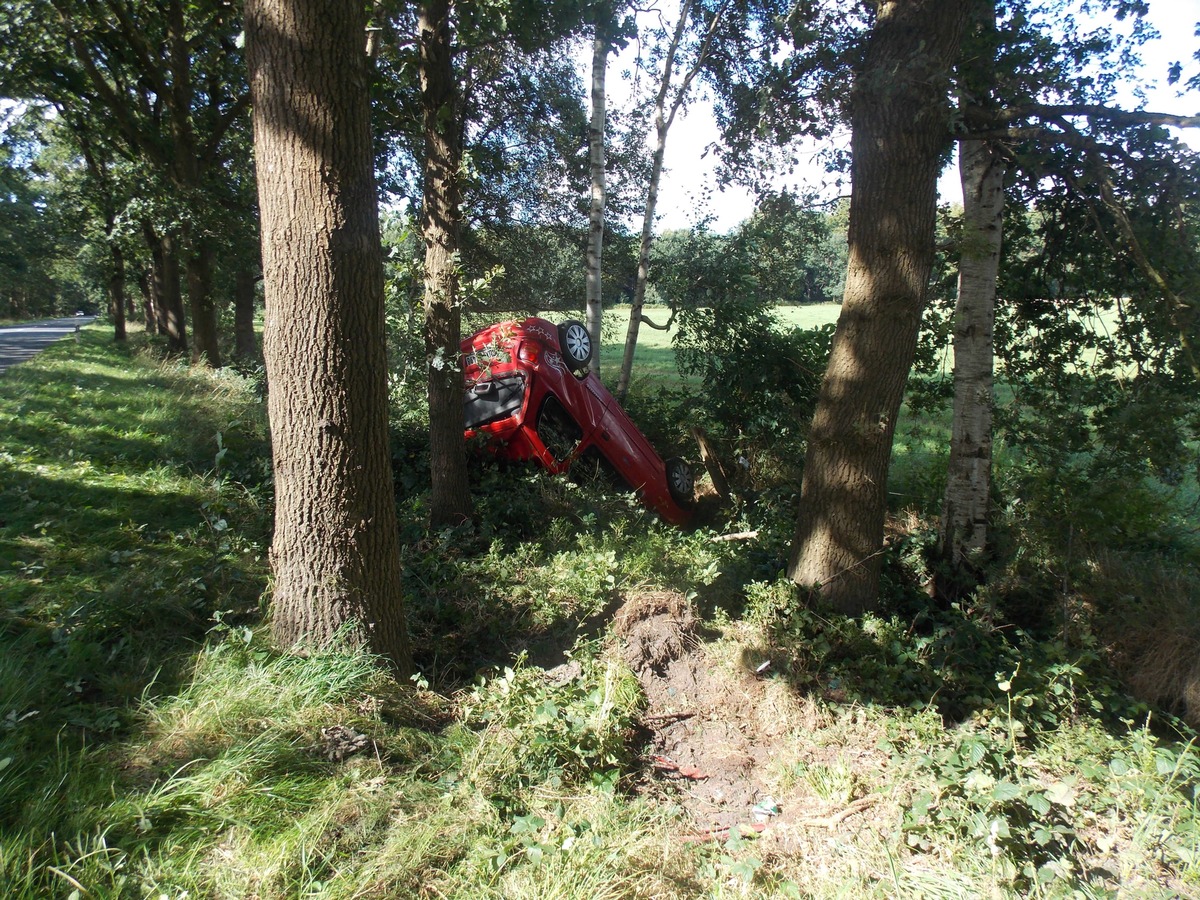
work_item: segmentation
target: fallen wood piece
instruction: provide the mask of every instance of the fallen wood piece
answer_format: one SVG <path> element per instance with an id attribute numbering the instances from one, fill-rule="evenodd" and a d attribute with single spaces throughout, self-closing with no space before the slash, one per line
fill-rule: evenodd
<path id="1" fill-rule="evenodd" d="M 665 772 L 671 772 L 690 780 L 703 780 L 710 777 L 694 766 L 681 766 L 667 757 L 659 755 L 653 755 L 652 760 L 654 767 Z"/>
<path id="2" fill-rule="evenodd" d="M 838 812 L 826 817 L 816 817 L 800 819 L 796 824 L 824 827 L 829 830 L 833 830 L 847 818 L 867 808 L 877 802 L 878 796 L 867 796 L 854 801 Z"/>
<path id="3" fill-rule="evenodd" d="M 725 840 L 729 835 L 733 826 L 723 826 L 683 836 L 682 841 L 687 842 L 704 842 L 714 840 Z M 763 833 L 767 827 L 765 823 L 740 823 L 736 826 L 742 837 L 751 837 Z"/>
<path id="4" fill-rule="evenodd" d="M 692 428 L 692 433 L 699 447 L 702 461 L 712 481 L 714 488 L 722 499 L 729 501 L 731 494 L 727 477 L 717 455 L 710 444 L 707 433 L 701 428 L 697 426 Z"/>
<path id="5" fill-rule="evenodd" d="M 743 540 L 748 540 L 757 538 L 759 534 L 759 530 L 753 530 L 714 536 L 711 539 L 712 542 L 729 542 Z"/>
<path id="6" fill-rule="evenodd" d="M 686 712 L 682 712 L 658 714 L 644 717 L 643 722 L 660 722 L 672 720 L 682 720 L 694 717 L 696 714 L 693 710 Z"/>

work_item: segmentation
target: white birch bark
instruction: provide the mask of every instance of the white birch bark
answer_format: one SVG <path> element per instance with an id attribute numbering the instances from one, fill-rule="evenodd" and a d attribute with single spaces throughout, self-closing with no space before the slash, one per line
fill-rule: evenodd
<path id="1" fill-rule="evenodd" d="M 628 390 L 640 327 L 644 320 L 643 307 L 648 278 L 650 250 L 653 238 L 653 227 L 668 133 L 678 111 L 685 101 L 691 84 L 700 71 L 708 56 L 716 30 L 731 0 L 726 0 L 716 9 L 697 50 L 695 59 L 672 97 L 672 80 L 681 44 L 694 8 L 693 0 L 683 0 L 673 34 L 664 58 L 662 74 L 655 102 L 655 142 L 639 249 L 639 261 L 621 368 L 615 394 L 618 399 L 624 399 Z"/>
<path id="2" fill-rule="evenodd" d="M 1003 184 L 1007 163 L 994 146 L 985 141 L 963 141 L 960 145 L 960 177 L 964 196 L 963 239 L 954 326 L 954 406 L 948 475 L 942 515 L 940 541 L 944 558 L 957 570 L 971 567 L 974 558 L 987 548 L 992 457 L 993 379 L 993 325 L 1002 238 Z"/>
<path id="3" fill-rule="evenodd" d="M 587 250 L 586 297 L 586 324 L 595 352 L 591 366 L 599 374 L 603 311 L 602 294 L 602 259 L 606 194 L 606 166 L 604 137 L 606 120 L 606 72 L 609 44 L 602 36 L 598 25 L 593 47 L 591 91 L 592 108 L 589 129 L 589 151 L 591 178 L 591 194 L 589 216 L 589 238 Z"/>

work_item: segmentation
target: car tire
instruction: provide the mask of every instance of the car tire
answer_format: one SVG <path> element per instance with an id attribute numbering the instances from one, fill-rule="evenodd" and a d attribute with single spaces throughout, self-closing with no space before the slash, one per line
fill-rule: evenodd
<path id="1" fill-rule="evenodd" d="M 559 325 L 559 343 L 564 357 L 568 362 L 572 370 L 581 370 L 588 366 L 594 355 L 594 347 L 589 333 L 583 323 L 571 319 Z"/>
<path id="2" fill-rule="evenodd" d="M 690 506 L 694 501 L 694 478 L 692 470 L 689 464 L 681 458 L 673 457 L 665 461 L 668 490 L 673 500 L 681 506 Z"/>

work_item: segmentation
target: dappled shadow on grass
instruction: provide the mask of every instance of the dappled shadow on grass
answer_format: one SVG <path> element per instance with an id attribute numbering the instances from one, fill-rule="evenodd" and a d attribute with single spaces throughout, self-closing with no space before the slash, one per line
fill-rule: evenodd
<path id="1" fill-rule="evenodd" d="M 219 432 L 229 457 L 266 455 L 265 417 L 254 398 L 239 393 L 238 384 L 213 380 L 230 377 L 161 366 L 122 348 L 93 346 L 85 342 L 66 364 L 59 362 L 60 348 L 53 348 L 46 356 L 7 374 L 0 388 L 0 417 L 5 433 L 5 450 L 12 455 L 37 461 L 87 461 L 103 469 L 133 473 L 156 465 L 202 472 L 214 469 Z M 130 369 L 114 368 L 120 362 Z"/>
<path id="2" fill-rule="evenodd" d="M 511 546 L 473 534 L 465 527 L 403 546 L 406 607 L 416 668 L 441 689 L 450 690 L 472 680 L 478 673 L 509 664 L 524 653 L 548 668 L 559 663 L 578 640 L 599 637 L 618 601 L 604 565 L 607 560 L 599 553 L 590 561 L 530 540 Z"/>
<path id="3" fill-rule="evenodd" d="M 103 748 L 126 738 L 139 724 L 137 710 L 147 697 L 167 695 L 184 684 L 216 611 L 232 611 L 229 619 L 255 615 L 266 580 L 264 553 L 268 521 L 260 489 L 196 474 L 213 468 L 216 432 L 245 421 L 246 454 L 265 452 L 257 404 L 207 372 L 172 371 L 128 348 L 114 346 L 106 335 L 86 333 L 7 373 L 0 383 L 0 761 L 0 811 L 27 826 L 54 819 L 37 810 L 75 806 L 84 801 L 59 795 L 84 776 L 63 772 L 63 766 L 86 766 L 88 779 L 103 787 L 120 778 L 104 761 Z"/>

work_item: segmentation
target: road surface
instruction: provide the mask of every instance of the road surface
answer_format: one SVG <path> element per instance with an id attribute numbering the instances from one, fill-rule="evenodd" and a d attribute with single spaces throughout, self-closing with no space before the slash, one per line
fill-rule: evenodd
<path id="1" fill-rule="evenodd" d="M 89 324 L 95 320 L 94 315 L 45 320 L 17 325 L 0 327 L 0 374 L 12 366 L 31 358 L 51 344 L 69 335 L 74 334 L 79 327 Z"/>

